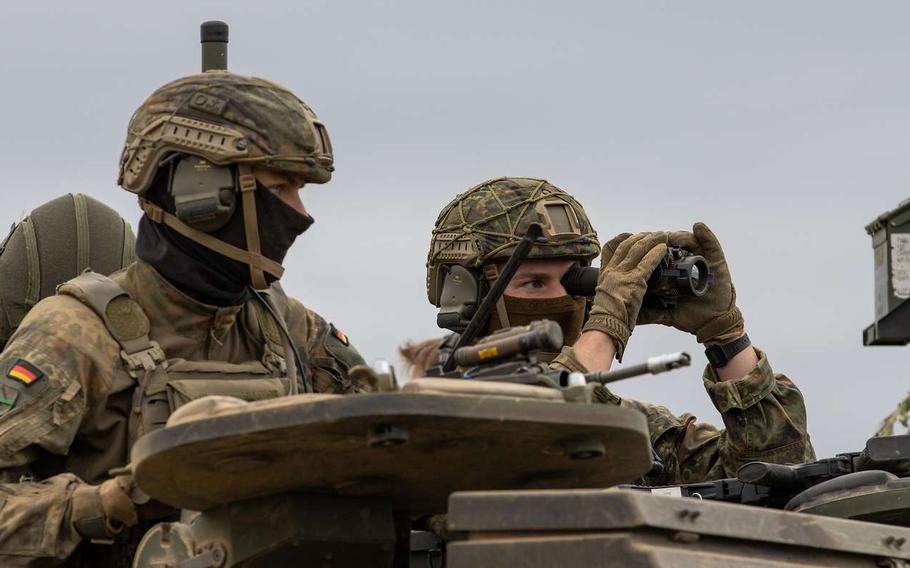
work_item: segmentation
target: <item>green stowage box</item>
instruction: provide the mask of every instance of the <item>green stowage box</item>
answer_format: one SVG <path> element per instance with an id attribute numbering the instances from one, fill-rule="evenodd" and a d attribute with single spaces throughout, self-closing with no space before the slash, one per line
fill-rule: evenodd
<path id="1" fill-rule="evenodd" d="M 538 568 L 564 567 L 581 568 L 616 567 L 704 568 L 813 567 L 901 567 L 910 565 L 910 529 L 900 527 L 694 499 L 660 496 L 638 491 L 616 490 L 578 490 L 570 491 L 515 491 L 454 493 L 449 502 L 449 529 L 463 538 L 447 545 L 447 568 L 509 567 Z"/>
<path id="2" fill-rule="evenodd" d="M 905 345 L 910 342 L 910 260 L 910 198 L 900 204 L 896 209 L 883 214 L 865 228 L 867 233 L 871 236 L 874 254 L 875 296 L 875 322 L 865 329 L 863 335 L 863 345 Z"/>

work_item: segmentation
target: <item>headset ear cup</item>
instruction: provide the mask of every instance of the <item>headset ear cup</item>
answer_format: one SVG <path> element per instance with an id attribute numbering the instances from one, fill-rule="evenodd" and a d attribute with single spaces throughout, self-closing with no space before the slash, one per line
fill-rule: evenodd
<path id="1" fill-rule="evenodd" d="M 187 155 L 175 160 L 170 178 L 169 190 L 174 200 L 176 217 L 194 229 L 209 233 L 216 231 L 225 226 L 234 214 L 237 206 L 238 177 L 237 167 L 233 165 L 221 166 L 213 164 L 197 156 Z"/>
<path id="2" fill-rule="evenodd" d="M 432 273 L 433 282 L 432 284 L 430 301 L 437 307 L 439 308 L 446 275 L 449 273 L 450 266 L 446 265 L 439 265 Z"/>
<path id="3" fill-rule="evenodd" d="M 441 281 L 438 294 L 440 310 L 437 315 L 437 326 L 459 333 L 463 332 L 471 319 L 474 315 L 488 288 L 486 280 L 478 270 L 468 268 L 458 265 L 445 265 L 446 270 L 439 270 Z"/>
<path id="4" fill-rule="evenodd" d="M 219 193 L 220 202 L 223 207 L 227 208 L 227 211 L 225 215 L 224 224 L 226 224 L 230 218 L 232 218 L 235 212 L 237 205 L 237 191 L 232 189 L 221 189 Z"/>

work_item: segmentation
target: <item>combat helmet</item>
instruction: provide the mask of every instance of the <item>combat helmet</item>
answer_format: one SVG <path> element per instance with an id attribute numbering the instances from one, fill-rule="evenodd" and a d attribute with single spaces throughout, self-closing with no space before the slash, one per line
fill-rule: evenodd
<path id="1" fill-rule="evenodd" d="M 202 25 L 203 72 L 173 81 L 156 90 L 138 109 L 131 118 L 120 162 L 118 184 L 126 190 L 139 195 L 142 208 L 152 221 L 163 223 L 183 235 L 229 258 L 250 265 L 252 284 L 258 288 L 266 287 L 263 271 L 280 278 L 284 267 L 263 255 L 260 250 L 254 192 L 257 188 L 253 167 L 261 167 L 287 174 L 300 183 L 327 183 L 334 169 L 332 147 L 325 127 L 309 106 L 284 87 L 264 79 L 239 75 L 226 70 L 227 23 L 207 22 Z M 177 212 L 172 214 L 144 198 L 159 167 L 176 157 L 192 157 L 183 170 L 178 166 L 172 175 L 171 188 Z M 241 195 L 247 250 L 228 244 L 208 234 L 226 224 L 236 209 L 237 193 Z M 182 174 L 187 176 L 184 183 L 179 182 Z"/>
<path id="2" fill-rule="evenodd" d="M 503 177 L 483 182 L 460 194 L 441 211 L 434 226 L 427 262 L 427 294 L 430 302 L 441 309 L 437 321 L 440 327 L 460 332 L 472 315 L 487 283 L 496 279 L 496 263 L 507 259 L 532 222 L 541 224 L 547 243 L 532 246 L 527 259 L 575 259 L 587 266 L 601 251 L 596 233 L 582 207 L 570 194 L 542 179 L 519 177 Z"/>

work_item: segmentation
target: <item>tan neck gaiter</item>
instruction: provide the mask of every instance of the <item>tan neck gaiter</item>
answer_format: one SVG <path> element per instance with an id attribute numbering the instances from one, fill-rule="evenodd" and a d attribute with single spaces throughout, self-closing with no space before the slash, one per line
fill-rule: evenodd
<path id="1" fill-rule="evenodd" d="M 527 325 L 534 321 L 545 319 L 556 322 L 561 328 L 563 332 L 565 345 L 572 345 L 579 338 L 584 320 L 586 299 L 582 297 L 574 297 L 566 295 L 555 298 L 534 299 L 503 296 L 510 326 L 522 326 Z M 488 334 L 503 328 L 502 322 L 494 312 L 489 325 Z"/>

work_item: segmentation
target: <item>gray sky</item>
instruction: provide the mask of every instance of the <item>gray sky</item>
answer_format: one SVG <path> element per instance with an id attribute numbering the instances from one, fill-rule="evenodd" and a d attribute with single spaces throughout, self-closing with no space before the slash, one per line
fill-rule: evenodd
<path id="1" fill-rule="evenodd" d="M 793 378 L 806 395 L 813 438 L 819 455 L 856 449 L 909 388 L 906 348 L 862 348 L 860 331 L 873 320 L 872 250 L 863 226 L 910 195 L 909 6 L 906 2 L 764 1 L 614 2 L 472 1 L 333 2 L 324 0 L 243 3 L 159 0 L 155 2 L 6 2 L 0 24 L 1 169 L 6 221 L 64 192 L 81 191 L 108 202 L 134 223 L 139 218 L 133 197 L 113 183 L 129 115 L 155 87 L 199 69 L 198 23 L 222 18 L 231 24 L 230 69 L 279 81 L 308 102 L 325 121 L 335 146 L 337 171 L 331 184 L 305 188 L 304 200 L 318 221 L 289 254 L 285 289 L 342 327 L 368 359 L 390 358 L 401 339 L 436 335 L 435 311 L 424 296 L 424 265 L 430 232 L 437 213 L 455 194 L 484 179 L 506 175 L 543 177 L 574 194 L 585 206 L 602 239 L 623 231 L 688 228 L 696 219 L 709 223 L 724 243 L 751 338 L 768 352 L 774 369 Z M 695 368 L 618 384 L 617 393 L 661 404 L 718 423 Z M 670 329 L 637 328 L 627 351 L 627 363 L 666 351 L 689 350 L 703 366 L 702 351 L 692 338 Z"/>

